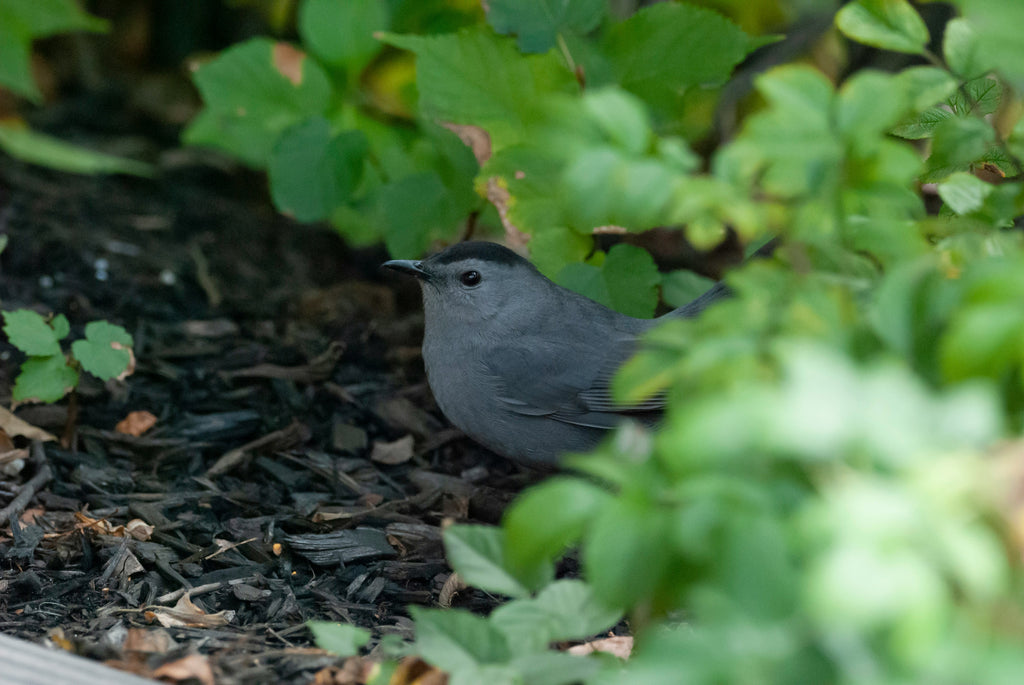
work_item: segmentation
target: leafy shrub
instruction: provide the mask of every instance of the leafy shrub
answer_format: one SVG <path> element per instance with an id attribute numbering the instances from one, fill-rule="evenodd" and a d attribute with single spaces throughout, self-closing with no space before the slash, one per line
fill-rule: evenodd
<path id="1" fill-rule="evenodd" d="M 644 350 L 619 373 L 615 390 L 623 401 L 667 392 L 671 408 L 660 433 L 625 428 L 596 453 L 571 459 L 574 470 L 529 490 L 509 509 L 501 531 L 456 527 L 445 535 L 451 563 L 471 584 L 515 599 L 488 617 L 419 610 L 413 652 L 450 671 L 455 682 L 711 683 L 716 682 L 1012 683 L 1023 671 L 1018 458 L 1024 405 L 1024 250 L 1015 220 L 1024 210 L 1022 106 L 1024 5 L 1008 0 L 957 0 L 936 55 L 926 23 L 906 0 L 856 0 L 839 10 L 835 25 L 850 40 L 920 58 L 897 73 L 861 69 L 836 85 L 809 64 L 785 64 L 756 78 L 759 105 L 705 163 L 690 147 L 709 125 L 699 112 L 746 54 L 771 40 L 751 37 L 712 11 L 664 2 L 622 19 L 607 16 L 604 2 L 514 3 L 492 1 L 482 26 L 468 12 L 438 31 L 416 30 L 399 3 L 386 18 L 360 3 L 304 3 L 362 37 L 346 43 L 299 26 L 312 57 L 263 41 L 240 46 L 198 72 L 208 109 L 187 134 L 192 142 L 218 145 L 269 171 L 275 201 L 301 219 L 330 218 L 350 239 L 379 239 L 404 257 L 420 252 L 435 238 L 455 236 L 459 222 L 493 204 L 505 229 L 529 233 L 532 256 L 545 274 L 638 316 L 653 311 L 659 289 L 687 289 L 685 278 L 659 275 L 650 259 L 629 246 L 594 252 L 593 231 L 683 225 L 694 242 L 711 246 L 731 227 L 745 243 L 779 235 L 782 246 L 773 260 L 750 263 L 727 278 L 736 296 L 692 320 L 670 322 L 648 334 Z M 558 657 L 543 679 L 525 669 L 544 662 L 548 642 L 602 629 L 618 611 L 629 617 L 638 648 L 626 663 Z M 415 54 L 415 103 L 378 89 L 385 69 L 407 58 L 395 48 Z M 585 584 L 553 579 L 555 561 L 571 547 L 579 548 Z M 272 82 L 270 90 L 232 91 L 227 69 Z M 551 617 L 551 597 L 568 586 L 587 601 Z M 561 626 L 559 617 L 602 618 Z M 374 30 L 390 48 L 370 48 Z M 472 143 L 473 157 L 449 131 Z M 382 111 L 400 121 L 383 127 Z M 925 211 L 928 196 L 942 209 Z"/>

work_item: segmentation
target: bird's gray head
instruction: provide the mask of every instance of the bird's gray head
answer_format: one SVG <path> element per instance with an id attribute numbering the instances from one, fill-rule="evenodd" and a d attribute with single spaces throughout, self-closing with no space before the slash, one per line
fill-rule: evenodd
<path id="1" fill-rule="evenodd" d="M 386 262 L 383 266 L 414 276 L 420 281 L 423 293 L 425 313 L 428 321 L 443 321 L 448 324 L 482 324 L 493 319 L 500 311 L 505 319 L 514 319 L 517 312 L 528 312 L 527 303 L 536 304 L 544 301 L 552 285 L 530 262 L 503 246 L 487 242 L 463 242 L 450 247 L 422 261 L 396 260 Z"/>

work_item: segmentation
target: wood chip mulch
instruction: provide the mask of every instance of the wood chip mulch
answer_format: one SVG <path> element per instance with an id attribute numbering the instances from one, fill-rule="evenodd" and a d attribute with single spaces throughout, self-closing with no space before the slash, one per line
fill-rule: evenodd
<path id="1" fill-rule="evenodd" d="M 33 168 L 0 155 L 0 230 L 10 241 L 0 261 L 0 308 L 66 314 L 75 340 L 89 320 L 105 319 L 125 326 L 134 337 L 137 369 L 128 379 L 105 384 L 86 376 L 75 397 L 52 406 L 24 405 L 15 416 L 59 439 L 43 443 L 5 425 L 12 440 L 0 463 L 0 633 L 171 682 L 304 683 L 339 660 L 315 648 L 304 622 L 311 619 L 349 622 L 372 630 L 375 644 L 383 635 L 411 636 L 407 605 L 436 605 L 450 573 L 440 542 L 445 522 L 495 522 L 514 494 L 541 476 L 477 449 L 446 424 L 431 400 L 417 352 L 423 324 L 414 285 L 384 278 L 377 266 L 387 256 L 379 250 L 351 250 L 329 229 L 296 226 L 268 208 L 262 177 L 235 169 L 217 172 L 201 155 L 178 155 L 157 179 L 76 177 Z M 0 400 L 5 407 L 23 355 L 0 343 Z M 493 605 L 493 598 L 468 590 L 456 594 L 456 603 L 480 610 Z"/>

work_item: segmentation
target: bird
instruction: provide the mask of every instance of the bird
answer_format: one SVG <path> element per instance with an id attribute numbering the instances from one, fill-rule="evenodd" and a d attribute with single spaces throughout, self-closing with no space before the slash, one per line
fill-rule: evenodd
<path id="1" fill-rule="evenodd" d="M 664 397 L 655 397 L 626 406 L 613 400 L 609 386 L 614 373 L 636 352 L 640 336 L 666 318 L 693 317 L 730 292 L 721 282 L 693 301 L 656 319 L 641 319 L 622 314 L 549 280 L 528 260 L 498 243 L 482 241 L 459 242 L 423 260 L 389 260 L 381 266 L 415 277 L 421 287 L 424 311 L 422 355 L 431 391 L 444 416 L 473 440 L 503 457 L 530 464 L 557 465 L 564 454 L 591 451 L 610 431 L 628 419 L 655 426 L 664 409 Z"/>

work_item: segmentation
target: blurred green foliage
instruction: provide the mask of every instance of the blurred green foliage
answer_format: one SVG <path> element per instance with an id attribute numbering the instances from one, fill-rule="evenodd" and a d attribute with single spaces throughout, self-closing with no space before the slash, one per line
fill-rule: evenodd
<path id="1" fill-rule="evenodd" d="M 651 314 L 662 292 L 678 304 L 706 285 L 693 277 L 659 274 L 649 256 L 630 246 L 595 251 L 593 229 L 630 230 L 683 225 L 693 243 L 712 246 L 730 228 L 747 244 L 777 235 L 782 245 L 772 260 L 756 260 L 727 276 L 734 295 L 694 319 L 672 321 L 654 330 L 614 384 L 623 401 L 667 393 L 670 410 L 658 434 L 626 427 L 595 454 L 572 457 L 573 470 L 526 491 L 508 512 L 501 528 L 453 527 L 444 534 L 451 564 L 470 584 L 514 599 L 487 618 L 462 612 L 417 610 L 414 652 L 451 673 L 453 682 L 608 683 L 1012 683 L 1024 672 L 1020 507 L 1022 425 L 1024 421 L 1024 245 L 1015 221 L 1024 211 L 1021 9 L 1017 0 L 957 0 L 941 40 L 906 0 L 859 0 L 843 5 L 834 22 L 846 40 L 909 56 L 911 66 L 892 73 L 860 68 L 834 84 L 830 71 L 801 59 L 766 71 L 754 81 L 759 105 L 741 116 L 739 131 L 702 158 L 694 143 L 710 126 L 708 103 L 747 54 L 775 38 L 753 36 L 709 9 L 671 1 L 624 14 L 592 0 L 491 2 L 483 14 L 476 5 L 414 4 L 306 1 L 298 26 L 308 54 L 261 39 L 229 50 L 196 74 L 208 107 L 185 136 L 269 169 L 275 203 L 301 220 L 331 220 L 352 241 L 384 240 L 396 255 L 413 256 L 439 240 L 453 240 L 470 217 L 529 234 L 532 256 L 544 273 L 625 312 Z M 627 615 L 638 646 L 628 662 L 570 656 L 548 650 L 551 641 L 580 638 L 607 628 L 621 614 Z M 575 547 L 582 565 L 582 581 L 554 580 L 555 561 Z M 742 12 L 743 26 L 758 28 L 796 5 L 770 2 L 773 13 Z"/>

